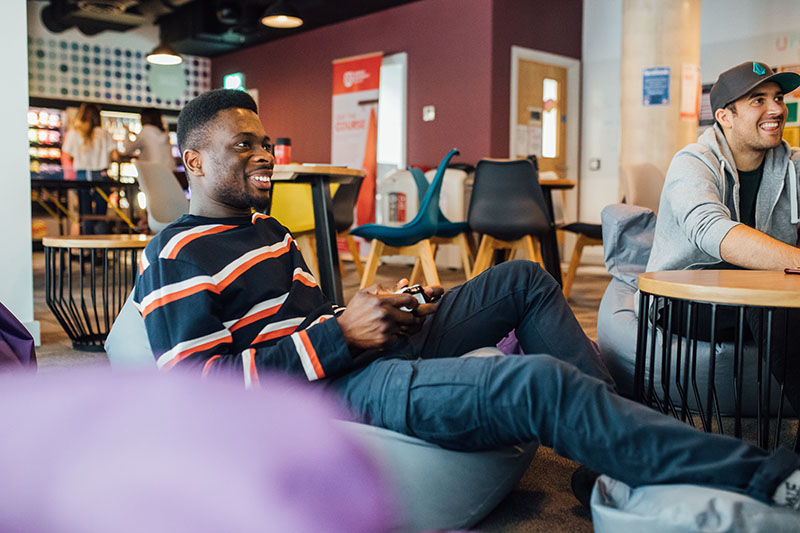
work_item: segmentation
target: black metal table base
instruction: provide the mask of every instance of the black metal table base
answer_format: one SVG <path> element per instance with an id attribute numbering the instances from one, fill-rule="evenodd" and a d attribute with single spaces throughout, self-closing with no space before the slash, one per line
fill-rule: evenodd
<path id="1" fill-rule="evenodd" d="M 102 351 L 104 342 L 113 322 L 132 289 L 136 276 L 139 248 L 55 248 L 45 247 L 45 297 L 47 305 L 71 340 L 75 349 L 87 351 Z"/>
<path id="2" fill-rule="evenodd" d="M 703 371 L 707 373 L 706 386 L 698 382 L 698 372 L 701 359 L 698 358 L 698 302 L 653 295 L 641 292 L 634 376 L 634 399 L 638 401 L 690 424 L 704 431 L 730 434 L 743 439 L 743 387 L 756 387 L 756 445 L 769 451 L 781 444 L 800 452 L 800 423 L 792 438 L 784 417 L 787 407 L 782 384 L 776 407 L 773 399 L 771 366 L 772 348 L 773 308 L 752 308 L 760 312 L 763 330 L 757 351 L 756 376 L 744 376 L 745 349 L 745 307 L 710 303 L 711 313 L 708 346 L 709 351 Z M 718 331 L 718 315 L 721 307 L 734 308 L 737 319 L 734 337 L 733 374 L 722 378 L 731 380 L 734 407 L 732 428 L 720 409 L 720 401 L 716 378 Z M 656 382 L 655 376 L 657 367 L 661 372 L 661 379 Z M 657 349 L 659 333 L 662 338 L 659 354 Z M 694 403 L 698 409 L 690 411 L 689 404 Z M 679 331 L 687 332 L 684 337 Z"/>

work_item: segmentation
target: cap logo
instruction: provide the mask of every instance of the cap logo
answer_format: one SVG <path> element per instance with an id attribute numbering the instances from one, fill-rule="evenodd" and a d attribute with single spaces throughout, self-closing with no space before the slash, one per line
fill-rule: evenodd
<path id="1" fill-rule="evenodd" d="M 765 70 L 763 66 L 756 62 L 753 62 L 753 72 L 758 75 L 762 75 L 765 74 Z"/>

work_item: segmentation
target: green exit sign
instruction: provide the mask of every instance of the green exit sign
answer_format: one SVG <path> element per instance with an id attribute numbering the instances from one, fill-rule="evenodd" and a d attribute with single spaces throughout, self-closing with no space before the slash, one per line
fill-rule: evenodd
<path id="1" fill-rule="evenodd" d="M 245 77 L 243 73 L 239 72 L 230 74 L 224 76 L 223 81 L 223 87 L 226 89 L 240 90 L 243 91 L 245 90 Z"/>

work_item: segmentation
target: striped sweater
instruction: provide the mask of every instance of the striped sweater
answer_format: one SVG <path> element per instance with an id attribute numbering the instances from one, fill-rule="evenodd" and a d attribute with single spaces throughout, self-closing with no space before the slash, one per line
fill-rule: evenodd
<path id="1" fill-rule="evenodd" d="M 253 217 L 213 218 L 185 215 L 162 231 L 148 245 L 141 257 L 134 295 L 135 302 L 144 319 L 151 347 L 161 371 L 178 367 L 195 369 L 205 375 L 214 372 L 233 372 L 243 376 L 246 386 L 257 386 L 259 371 L 272 370 L 305 376 L 310 380 L 341 374 L 351 367 L 352 359 L 337 321 L 330 319 L 344 309 L 333 306 L 317 286 L 288 230 L 271 217 L 256 213 Z"/>

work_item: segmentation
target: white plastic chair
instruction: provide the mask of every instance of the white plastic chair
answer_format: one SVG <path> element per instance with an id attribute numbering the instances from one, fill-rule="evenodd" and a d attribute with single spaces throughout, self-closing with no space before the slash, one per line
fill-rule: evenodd
<path id="1" fill-rule="evenodd" d="M 148 224 L 152 232 L 157 233 L 184 214 L 189 213 L 189 202 L 183 190 L 171 170 L 165 166 L 158 163 L 137 161 L 135 164 L 138 172 L 138 178 L 139 184 L 147 199 Z"/>

